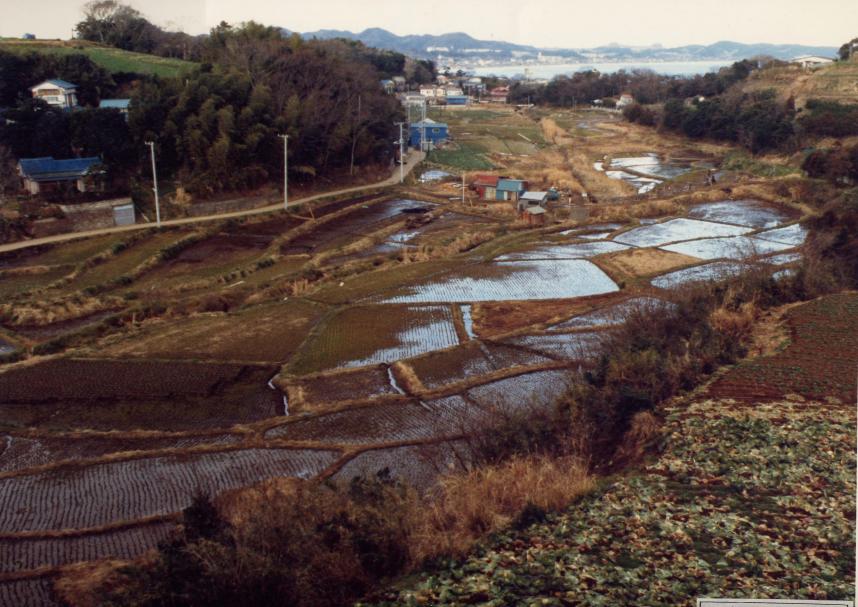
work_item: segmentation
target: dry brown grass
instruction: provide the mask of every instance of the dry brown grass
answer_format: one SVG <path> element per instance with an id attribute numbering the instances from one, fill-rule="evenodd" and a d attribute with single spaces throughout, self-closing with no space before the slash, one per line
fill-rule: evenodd
<path id="1" fill-rule="evenodd" d="M 502 529 L 512 523 L 529 504 L 546 511 L 554 511 L 564 508 L 574 500 L 592 490 L 595 483 L 581 459 L 570 457 L 555 459 L 545 456 L 523 456 L 511 459 L 501 464 L 443 478 L 437 496 L 429 505 L 423 508 L 416 520 L 411 542 L 412 556 L 416 563 L 432 557 L 463 554 L 483 535 Z"/>
<path id="2" fill-rule="evenodd" d="M 647 276 L 664 272 L 680 267 L 699 263 L 700 259 L 673 252 L 656 249 L 631 249 L 604 256 L 598 260 L 598 264 L 611 275 L 623 275 L 633 277 Z"/>
<path id="3" fill-rule="evenodd" d="M 591 217 L 608 222 L 626 222 L 640 218 L 653 218 L 680 214 L 684 214 L 685 208 L 679 203 L 673 200 L 649 200 L 629 205 L 602 205 L 591 210 Z"/>
<path id="4" fill-rule="evenodd" d="M 108 296 L 94 297 L 88 297 L 81 294 L 76 294 L 57 300 L 50 301 L 42 300 L 37 300 L 25 303 L 5 304 L 0 304 L 0 318 L 12 326 L 41 326 L 72 319 L 82 318 L 105 310 L 116 309 L 122 306 L 124 302 L 121 298 Z"/>
<path id="5" fill-rule="evenodd" d="M 614 466 L 625 466 L 639 462 L 643 459 L 646 452 L 660 435 L 660 421 L 651 411 L 642 411 L 635 414 L 632 419 L 629 428 L 624 435 L 615 455 Z"/>
<path id="6" fill-rule="evenodd" d="M 60 575 L 54 583 L 54 589 L 63 604 L 74 605 L 74 607 L 96 607 L 103 604 L 102 593 L 123 583 L 124 580 L 119 571 L 130 562 L 119 560 L 102 560 L 97 561 L 77 563 L 63 567 Z"/>
<path id="7" fill-rule="evenodd" d="M 534 325 L 551 322 L 557 319 L 564 319 L 574 315 L 583 313 L 588 311 L 604 298 L 597 300 L 555 300 L 477 303 L 472 306 L 472 316 L 475 331 L 480 337 L 493 338 L 520 329 Z"/>
<path id="8" fill-rule="evenodd" d="M 738 310 L 731 310 L 724 307 L 720 307 L 714 310 L 710 316 L 710 322 L 715 329 L 734 340 L 738 342 L 747 340 L 753 331 L 758 312 L 756 305 L 750 301 L 741 305 Z"/>

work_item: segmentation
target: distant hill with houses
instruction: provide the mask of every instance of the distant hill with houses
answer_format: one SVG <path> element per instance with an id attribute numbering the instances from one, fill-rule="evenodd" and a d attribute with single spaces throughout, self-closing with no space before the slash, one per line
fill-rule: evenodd
<path id="1" fill-rule="evenodd" d="M 440 55 L 458 60 L 489 59 L 496 61 L 507 61 L 533 59 L 539 54 L 563 57 L 571 62 L 600 60 L 607 61 L 681 61 L 704 60 L 738 60 L 760 55 L 766 55 L 785 60 L 801 55 L 820 55 L 826 57 L 836 57 L 837 46 L 812 46 L 793 44 L 749 44 L 727 41 L 721 41 L 708 45 L 690 45 L 668 48 L 657 45 L 646 47 L 638 47 L 616 44 L 591 48 L 543 48 L 500 41 L 478 40 L 467 34 L 460 32 L 437 35 L 398 35 L 381 28 L 370 28 L 358 33 L 342 30 L 325 29 L 301 34 L 304 38 L 317 38 L 321 39 L 342 38 L 360 41 L 369 46 L 397 51 L 418 58 L 436 58 Z M 292 33 L 285 28 L 283 33 Z"/>

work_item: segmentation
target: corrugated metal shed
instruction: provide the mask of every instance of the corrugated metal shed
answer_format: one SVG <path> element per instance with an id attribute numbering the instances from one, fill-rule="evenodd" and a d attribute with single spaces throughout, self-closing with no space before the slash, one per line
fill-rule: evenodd
<path id="1" fill-rule="evenodd" d="M 129 109 L 130 99 L 102 99 L 99 104 L 99 108 L 104 109 L 114 109 L 125 110 Z"/>

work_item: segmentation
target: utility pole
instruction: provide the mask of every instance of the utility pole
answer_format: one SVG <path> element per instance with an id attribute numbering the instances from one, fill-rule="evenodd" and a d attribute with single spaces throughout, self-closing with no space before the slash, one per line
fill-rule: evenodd
<path id="1" fill-rule="evenodd" d="M 400 157 L 400 184 L 404 183 L 404 147 L 403 130 L 404 122 L 394 123 L 399 126 L 399 135 Z"/>
<path id="2" fill-rule="evenodd" d="M 463 172 L 462 175 L 462 201 L 463 207 L 465 204 L 465 187 L 466 189 L 465 180 L 465 172 Z"/>
<path id="3" fill-rule="evenodd" d="M 288 210 L 288 138 L 289 138 L 288 134 L 282 134 L 278 136 L 283 139 L 284 143 L 284 210 Z"/>
<path id="4" fill-rule="evenodd" d="M 150 147 L 150 151 L 153 180 L 153 190 L 155 199 L 156 215 L 156 224 L 159 228 L 161 224 L 159 201 L 159 197 L 156 167 L 155 159 L 154 142 L 146 142 L 144 143 Z"/>
<path id="5" fill-rule="evenodd" d="M 427 101 L 424 97 L 422 107 L 421 135 L 421 151 L 428 151 L 425 140 L 426 128 L 426 117 L 427 105 Z"/>

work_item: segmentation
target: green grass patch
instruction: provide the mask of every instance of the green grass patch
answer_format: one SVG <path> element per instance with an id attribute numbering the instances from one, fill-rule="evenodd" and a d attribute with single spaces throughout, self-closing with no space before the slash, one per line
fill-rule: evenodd
<path id="1" fill-rule="evenodd" d="M 462 142 L 458 144 L 458 149 L 453 149 L 433 150 L 428 155 L 427 160 L 434 163 L 462 170 L 492 170 L 494 166 L 478 149 L 475 144 Z"/>
<path id="2" fill-rule="evenodd" d="M 30 52 L 58 55 L 82 54 L 88 57 L 95 63 L 112 73 L 127 72 L 155 75 L 168 78 L 177 77 L 194 69 L 199 65 L 193 62 L 128 51 L 111 47 L 103 47 L 80 41 L 25 41 L 0 39 L 0 50 L 22 54 Z"/>
<path id="3" fill-rule="evenodd" d="M 760 177 L 781 177 L 794 174 L 801 174 L 800 169 L 793 167 L 767 163 L 751 156 L 744 152 L 734 152 L 727 155 L 722 164 L 722 169 L 734 171 L 740 171 L 747 172 Z"/>

